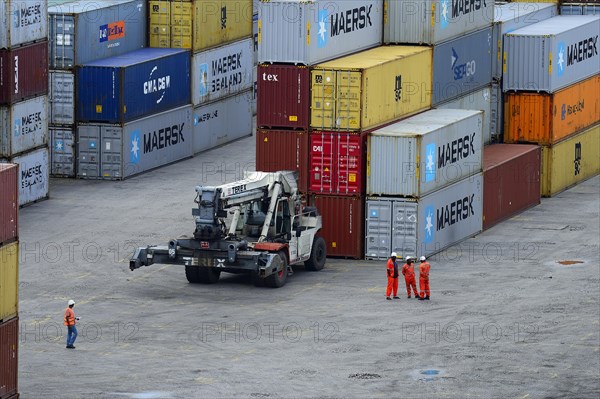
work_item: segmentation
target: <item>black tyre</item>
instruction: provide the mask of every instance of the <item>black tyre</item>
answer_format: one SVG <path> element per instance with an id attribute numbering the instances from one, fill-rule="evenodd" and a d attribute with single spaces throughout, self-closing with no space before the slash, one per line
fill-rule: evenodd
<path id="1" fill-rule="evenodd" d="M 188 282 L 192 283 L 213 284 L 218 282 L 220 275 L 220 271 L 216 270 L 212 268 L 204 267 L 186 266 L 186 277 Z"/>
<path id="2" fill-rule="evenodd" d="M 317 271 L 322 270 L 325 264 L 326 260 L 326 243 L 323 237 L 317 236 L 314 240 L 312 248 L 310 257 L 305 263 L 305 269 L 312 271 Z"/>
<path id="3" fill-rule="evenodd" d="M 281 262 L 281 266 L 280 271 L 272 274 L 265 278 L 264 281 L 265 286 L 272 288 L 279 288 L 285 285 L 287 277 L 288 271 L 288 265 L 287 258 L 284 252 L 280 252 L 277 254 L 279 259 L 275 259 L 274 262 Z"/>
<path id="4" fill-rule="evenodd" d="M 265 285 L 265 279 L 259 276 L 260 275 L 256 272 L 252 272 L 251 275 L 253 283 L 256 287 L 264 287 Z"/>

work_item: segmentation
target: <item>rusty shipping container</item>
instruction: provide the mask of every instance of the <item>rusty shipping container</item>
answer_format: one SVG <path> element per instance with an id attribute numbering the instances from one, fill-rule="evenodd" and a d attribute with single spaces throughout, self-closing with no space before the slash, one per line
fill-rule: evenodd
<path id="1" fill-rule="evenodd" d="M 0 164 L 0 246 L 18 239 L 18 165 L 14 164 Z"/>
<path id="2" fill-rule="evenodd" d="M 542 146 L 541 193 L 543 197 L 550 197 L 555 195 L 566 189 L 575 185 L 580 182 L 600 174 L 600 158 L 599 154 L 600 144 L 600 123 L 580 133 L 551 146 Z"/>
<path id="3" fill-rule="evenodd" d="M 18 278 L 19 254 L 19 243 L 16 241 L 0 247 L 0 322 L 5 322 L 17 316 L 18 310 L 18 288 L 19 282 Z"/>
<path id="4" fill-rule="evenodd" d="M 586 128 L 600 121 L 600 74 L 552 94 L 518 92 L 505 94 L 505 118 L 504 141 L 508 143 L 521 142 L 527 142 L 550 145 L 559 141 L 578 131 Z"/>
<path id="5" fill-rule="evenodd" d="M 310 72 L 308 67 L 304 66 L 273 64 L 260 64 L 257 69 L 257 126 L 267 128 L 282 128 L 308 130 L 310 121 Z"/>
<path id="6" fill-rule="evenodd" d="M 46 41 L 9 50 L 0 49 L 0 104 L 9 104 L 29 98 L 35 97 L 47 94 L 48 90 L 48 43 Z"/>
<path id="7" fill-rule="evenodd" d="M 354 197 L 310 194 L 308 202 L 310 206 L 316 206 L 322 216 L 323 222 L 323 226 L 320 233 L 327 243 L 327 256 L 361 259 L 364 255 L 363 247 L 364 245 L 364 197 L 360 196 Z"/>
<path id="8" fill-rule="evenodd" d="M 485 230 L 502 221 L 540 203 L 540 183 L 541 149 L 538 145 L 497 144 L 484 147 L 483 156 L 483 229 Z"/>
<path id="9" fill-rule="evenodd" d="M 18 317 L 7 322 L 0 324 L 0 399 L 8 398 L 13 399 L 17 395 L 18 385 L 18 324 Z"/>
<path id="10" fill-rule="evenodd" d="M 256 138 L 256 171 L 271 172 L 282 170 L 292 170 L 298 172 L 298 190 L 305 194 L 308 190 L 309 156 L 309 134 L 305 131 L 257 129 Z"/>

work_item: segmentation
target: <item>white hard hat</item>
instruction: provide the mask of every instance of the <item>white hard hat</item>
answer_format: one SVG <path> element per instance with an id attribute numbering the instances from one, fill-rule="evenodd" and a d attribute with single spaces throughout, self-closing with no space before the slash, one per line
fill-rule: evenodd
<path id="1" fill-rule="evenodd" d="M 406 256 L 406 261 L 410 260 L 413 258 L 410 256 Z"/>
<path id="2" fill-rule="evenodd" d="M 397 253 L 396 252 L 392 252 L 390 256 L 391 257 L 397 257 Z"/>
<path id="3" fill-rule="evenodd" d="M 75 304 L 74 300 L 70 299 L 68 302 L 68 306 L 74 305 Z"/>
<path id="4" fill-rule="evenodd" d="M 421 256 L 420 259 L 420 261 L 425 261 L 426 259 L 426 257 L 425 256 Z"/>

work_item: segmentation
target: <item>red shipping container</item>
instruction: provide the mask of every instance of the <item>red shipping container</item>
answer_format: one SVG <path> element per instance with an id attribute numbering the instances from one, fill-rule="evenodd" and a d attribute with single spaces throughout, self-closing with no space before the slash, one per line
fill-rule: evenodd
<path id="1" fill-rule="evenodd" d="M 327 132 L 313 131 L 310 135 L 310 163 L 309 192 L 323 194 L 348 195 L 355 196 L 364 194 L 364 189 L 366 169 L 366 143 L 367 133 L 360 134 L 343 132 Z"/>
<path id="2" fill-rule="evenodd" d="M 46 41 L 30 45 L 8 50 L 4 49 L 0 50 L 0 104 L 11 104 L 22 100 L 47 94 L 48 90 L 48 42 Z"/>
<path id="3" fill-rule="evenodd" d="M 364 197 L 332 196 L 326 195 L 310 194 L 308 200 L 309 205 L 317 207 L 322 216 L 323 226 L 320 232 L 327 244 L 327 257 L 341 257 L 357 259 L 362 259 L 364 256 L 364 210 L 365 204 Z"/>
<path id="4" fill-rule="evenodd" d="M 535 145 L 513 144 L 494 144 L 483 148 L 483 176 L 484 180 L 483 189 L 483 230 L 487 229 L 502 221 L 540 203 L 540 185 L 541 147 Z"/>
<path id="5" fill-rule="evenodd" d="M 308 67 L 303 66 L 268 64 L 262 64 L 257 67 L 257 126 L 264 128 L 281 128 L 296 129 L 308 131 L 310 120 L 310 72 Z"/>
<path id="6" fill-rule="evenodd" d="M 0 398 L 8 398 L 17 393 L 18 377 L 18 318 L 14 318 L 6 322 L 0 324 Z"/>
<path id="7" fill-rule="evenodd" d="M 256 171 L 271 172 L 283 170 L 292 170 L 298 172 L 298 188 L 301 193 L 306 193 L 308 190 L 308 180 L 309 136 L 306 131 L 274 130 L 270 130 L 258 129 L 256 135 Z"/>
<path id="8" fill-rule="evenodd" d="M 0 164 L 0 246 L 16 240 L 18 236 L 18 182 L 19 178 L 18 173 L 18 165 L 14 164 Z"/>

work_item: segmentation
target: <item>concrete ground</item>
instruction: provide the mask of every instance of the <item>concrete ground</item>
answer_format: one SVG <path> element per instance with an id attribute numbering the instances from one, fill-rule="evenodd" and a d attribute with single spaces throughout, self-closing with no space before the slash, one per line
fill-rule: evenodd
<path id="1" fill-rule="evenodd" d="M 22 398 L 365 398 L 369 397 L 502 398 L 598 398 L 600 394 L 600 177 L 594 178 L 431 259 L 432 301 L 401 300 L 385 301 L 385 262 L 330 259 L 322 272 L 306 272 L 301 266 L 282 289 L 257 288 L 244 276 L 226 275 L 214 286 L 188 284 L 182 267 L 157 265 L 129 272 L 127 260 L 137 245 L 166 243 L 169 238 L 191 233 L 195 184 L 218 184 L 240 178 L 244 169 L 253 170 L 254 138 L 248 138 L 196 157 L 122 182 L 52 180 L 51 199 L 22 209 L 20 216 L 21 258 L 19 379 Z M 69 297 L 76 301 L 75 311 L 81 318 L 75 350 L 65 349 L 62 315 Z"/>

